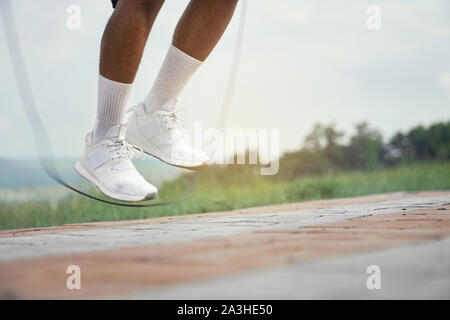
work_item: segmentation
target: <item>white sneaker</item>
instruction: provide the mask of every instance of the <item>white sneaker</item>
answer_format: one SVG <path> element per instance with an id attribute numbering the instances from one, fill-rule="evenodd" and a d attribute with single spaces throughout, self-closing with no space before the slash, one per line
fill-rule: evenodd
<path id="1" fill-rule="evenodd" d="M 128 126 L 126 134 L 126 140 L 132 144 L 138 146 L 146 153 L 171 165 L 194 170 L 203 168 L 207 166 L 209 160 L 205 153 L 199 150 L 193 149 L 187 134 L 182 126 L 175 110 L 176 99 L 167 101 L 162 108 L 147 114 L 142 103 L 130 110 L 133 112 L 128 120 Z"/>
<path id="2" fill-rule="evenodd" d="M 86 144 L 85 149 L 80 159 L 75 165 L 75 169 L 79 175 L 96 185 L 104 194 L 111 198 L 124 201 L 141 201 L 154 199 L 157 195 L 157 188 L 149 183 L 138 173 L 131 160 L 134 155 L 133 146 L 130 145 L 123 139 L 125 127 L 120 125 L 110 128 L 106 136 L 106 139 L 93 145 L 93 132 L 88 133 L 86 137 Z"/>

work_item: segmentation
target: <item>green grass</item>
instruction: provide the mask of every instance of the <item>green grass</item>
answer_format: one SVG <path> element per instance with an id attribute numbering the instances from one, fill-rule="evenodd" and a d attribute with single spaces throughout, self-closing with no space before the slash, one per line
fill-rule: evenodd
<path id="1" fill-rule="evenodd" d="M 72 193 L 55 204 L 43 201 L 35 201 L 12 205 L 0 203 L 0 229 L 55 226 L 64 224 L 100 221 L 111 221 L 206 212 L 217 211 L 273 204 L 364 195 L 398 191 L 450 190 L 450 162 L 446 163 L 424 163 L 379 170 L 371 172 L 348 172 L 299 178 L 291 181 L 278 181 L 273 177 L 259 176 L 257 170 L 237 169 L 214 169 L 195 175 L 196 185 L 192 188 L 192 178 L 184 177 L 172 182 L 165 183 L 160 190 L 160 201 L 174 199 L 187 190 L 193 189 L 192 195 L 185 201 L 167 206 L 136 209 L 107 205 Z"/>

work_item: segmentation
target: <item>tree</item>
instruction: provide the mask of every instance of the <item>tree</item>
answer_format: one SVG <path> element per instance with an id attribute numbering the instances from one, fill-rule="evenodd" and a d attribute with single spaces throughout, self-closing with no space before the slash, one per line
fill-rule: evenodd
<path id="1" fill-rule="evenodd" d="M 360 169 L 367 169 L 371 170 L 379 167 L 383 144 L 381 135 L 379 131 L 370 128 L 366 122 L 363 122 L 356 125 L 356 133 L 351 137 L 347 152 L 346 153 L 348 162 L 351 168 Z"/>

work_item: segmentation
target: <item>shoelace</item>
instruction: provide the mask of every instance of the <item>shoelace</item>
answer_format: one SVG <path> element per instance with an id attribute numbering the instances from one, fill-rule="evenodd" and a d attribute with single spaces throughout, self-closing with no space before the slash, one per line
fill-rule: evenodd
<path id="1" fill-rule="evenodd" d="M 133 145 L 130 144 L 124 140 L 118 140 L 118 141 L 111 143 L 108 144 L 109 147 L 111 147 L 110 151 L 112 154 L 112 158 L 115 159 L 123 158 L 128 159 L 132 159 L 133 157 L 140 158 L 144 158 L 143 154 L 143 150 L 140 147 Z"/>
<path id="2" fill-rule="evenodd" d="M 162 116 L 165 120 L 167 118 L 179 128 L 185 130 L 190 130 L 190 125 L 185 121 L 179 117 L 178 113 L 182 111 L 186 111 L 186 109 L 180 109 L 178 110 L 164 110 L 167 112 L 162 115 Z"/>
<path id="3" fill-rule="evenodd" d="M 186 142 L 190 143 L 190 132 L 191 128 L 189 124 L 181 118 L 180 118 L 178 113 L 184 111 L 186 111 L 186 109 L 174 109 L 172 110 L 163 110 L 165 111 L 162 115 L 163 120 L 167 123 L 167 121 L 171 121 L 169 122 L 182 132 L 184 139 L 186 139 Z"/>

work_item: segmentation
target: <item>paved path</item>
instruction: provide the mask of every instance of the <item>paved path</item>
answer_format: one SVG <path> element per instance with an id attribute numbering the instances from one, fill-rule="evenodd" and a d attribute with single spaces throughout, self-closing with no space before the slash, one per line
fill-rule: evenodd
<path id="1" fill-rule="evenodd" d="M 430 192 L 426 193 L 398 193 L 356 198 L 309 202 L 199 215 L 157 218 L 135 221 L 111 222 L 71 225 L 53 228 L 0 231 L 0 296 L 8 298 L 151 298 L 359 298 L 450 298 L 450 192 Z M 77 264 L 81 268 L 82 290 L 68 290 L 66 286 L 66 267 Z M 366 268 L 370 265 L 377 265 L 381 268 L 382 290 L 368 290 Z"/>
<path id="2" fill-rule="evenodd" d="M 147 290 L 122 296 L 128 299 L 203 299 L 207 297 L 211 299 L 406 299 L 450 299 L 450 237 L 406 245 L 392 248 L 323 259 L 308 263 L 294 263 L 283 266 L 229 276 L 225 276 L 212 280 L 198 281 L 181 286 L 177 285 L 171 286 L 158 291 Z M 380 278 L 381 290 L 368 290 L 366 282 L 369 275 L 366 273 L 367 267 L 375 264 L 380 267 Z"/>

